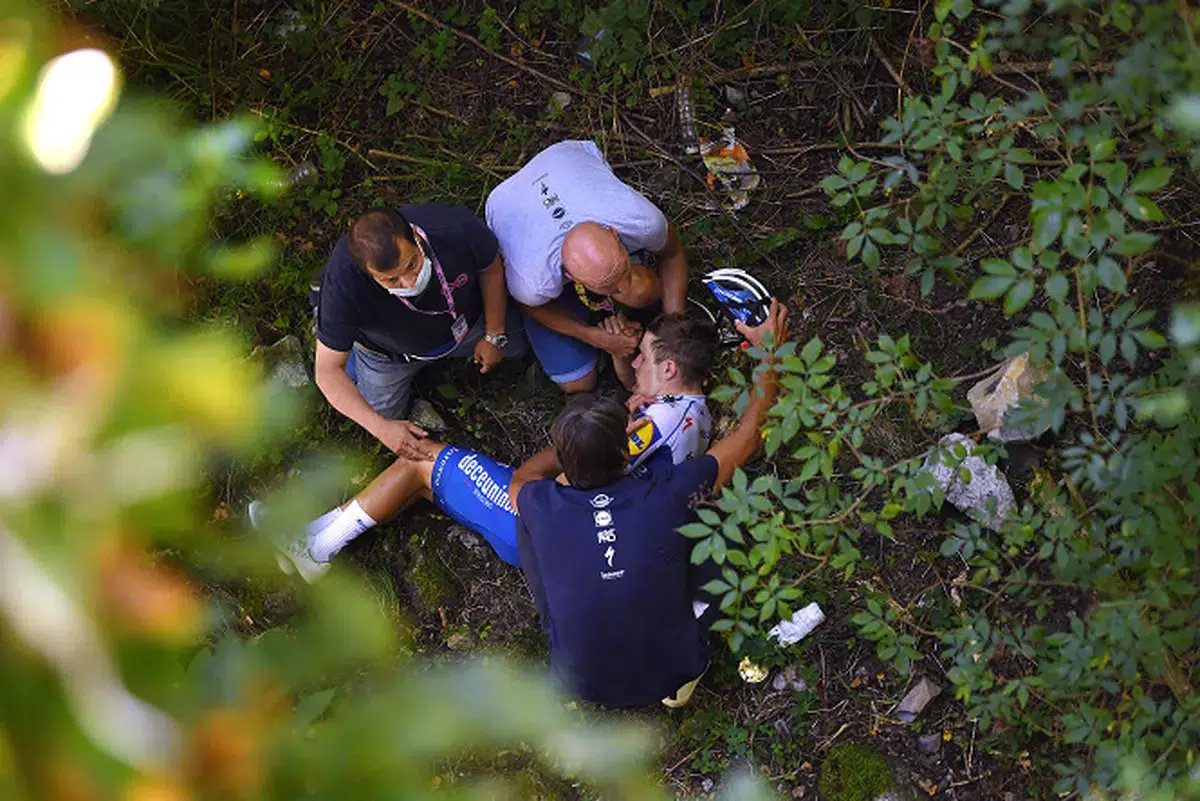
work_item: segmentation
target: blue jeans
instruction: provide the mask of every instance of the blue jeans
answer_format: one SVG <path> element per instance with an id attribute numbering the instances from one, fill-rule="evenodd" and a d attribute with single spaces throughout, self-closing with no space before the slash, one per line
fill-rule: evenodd
<path id="1" fill-rule="evenodd" d="M 389 419 L 405 419 L 409 412 L 412 400 L 414 379 L 423 368 L 442 359 L 453 358 L 472 358 L 476 344 L 486 333 L 486 319 L 482 316 L 451 351 L 435 359 L 405 361 L 368 349 L 355 342 L 345 368 L 366 401 L 376 412 Z M 503 358 L 519 358 L 527 352 L 528 344 L 522 325 L 522 313 L 511 302 L 507 310 L 505 324 L 509 342 L 503 352 Z"/>

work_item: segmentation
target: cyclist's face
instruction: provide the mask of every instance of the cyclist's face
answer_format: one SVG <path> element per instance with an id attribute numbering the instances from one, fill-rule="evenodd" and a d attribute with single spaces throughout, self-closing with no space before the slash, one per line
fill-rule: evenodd
<path id="1" fill-rule="evenodd" d="M 657 395 L 662 381 L 663 363 L 656 362 L 653 348 L 657 337 L 648 332 L 643 335 L 636 355 L 632 364 L 635 375 L 635 392 L 648 395 Z"/>

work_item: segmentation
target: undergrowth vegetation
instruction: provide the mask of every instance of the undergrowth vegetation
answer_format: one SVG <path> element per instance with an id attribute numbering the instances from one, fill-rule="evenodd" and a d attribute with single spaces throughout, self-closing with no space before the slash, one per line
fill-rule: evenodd
<path id="1" fill-rule="evenodd" d="M 1190 111 L 1200 67 L 1189 18 L 1173 3 L 1062 4 L 1043 12 L 1013 1 L 979 23 L 970 2 L 937 2 L 928 32 L 939 92 L 905 98 L 897 115 L 881 122 L 883 158 L 846 155 L 820 184 L 847 219 L 840 233 L 848 256 L 875 270 L 889 264 L 919 278 L 924 297 L 942 280 L 972 298 L 998 302 L 1013 325 L 1002 353 L 1049 364 L 1039 397 L 1011 414 L 1009 425 L 1053 432 L 1053 467 L 1039 470 L 1024 501 L 995 533 L 968 519 L 951 522 L 940 555 L 963 564 L 952 611 L 938 611 L 923 595 L 904 602 L 882 589 L 867 594 L 854 622 L 902 674 L 930 647 L 941 646 L 957 696 L 982 726 L 1061 743 L 1056 791 L 1081 793 L 1113 785 L 1127 757 L 1144 760 L 1164 783 L 1185 782 L 1200 748 L 1200 694 L 1195 686 L 1200 606 L 1197 566 L 1200 308 L 1150 296 L 1139 268 L 1149 261 L 1183 259 L 1169 249 L 1174 203 L 1191 202 L 1190 156 L 1197 128 Z M 890 464 L 864 445 L 865 434 L 893 404 L 905 407 L 906 424 L 937 438 L 963 422 L 950 394 L 962 379 L 937 377 L 932 365 L 913 354 L 908 336 L 884 336 L 865 355 L 875 374 L 853 392 L 831 376 L 835 362 L 816 337 L 784 361 L 786 397 L 777 403 L 766 450 L 786 450 L 791 478 L 739 479 L 717 504 L 687 535 L 699 538 L 692 557 L 728 563 L 730 570 L 710 588 L 724 594 L 725 629 L 734 650 L 785 615 L 804 580 L 823 568 L 848 577 L 860 566 L 864 532 L 895 539 L 899 527 L 940 510 L 945 497 L 923 465 L 927 451 Z M 975 88 L 976 74 L 991 74 L 999 54 L 1047 63 L 1049 76 L 987 96 Z M 1028 223 L 994 255 L 973 259 L 962 256 L 965 245 L 1009 204 Z M 961 446 L 938 456 L 956 467 L 965 455 Z M 996 456 L 1004 446 L 982 444 L 978 452 Z"/>
<path id="2" fill-rule="evenodd" d="M 817 791 L 813 762 L 858 753 L 835 744 L 844 730 L 897 756 L 920 729 L 956 743 L 923 791 L 946 798 L 997 798 L 1010 788 L 1035 797 L 1200 798 L 1199 596 L 1200 312 L 1193 238 L 1200 113 L 1200 60 L 1192 9 L 1174 0 L 843 2 L 661 0 L 475 2 L 60 0 L 58 9 L 108 33 L 137 93 L 165 95 L 203 124 L 245 114 L 248 124 L 181 133 L 141 108 L 118 117 L 131 144 L 113 151 L 121 169 L 47 194 L 21 217 L 33 230 L 55 205 L 105 208 L 148 315 L 127 310 L 153 346 L 129 363 L 149 376 L 169 362 L 177 319 L 223 332 L 220 348 L 183 350 L 201 366 L 227 362 L 235 347 L 311 331 L 306 288 L 349 218 L 372 205 L 440 200 L 480 210 L 487 191 L 543 146 L 563 137 L 596 137 L 618 169 L 680 224 L 694 270 L 744 265 L 798 309 L 800 340 L 784 347 L 782 392 L 764 441 L 768 458 L 737 478 L 684 534 L 722 566 L 720 634 L 728 644 L 691 708 L 668 719 L 663 774 L 682 792 L 708 791 L 733 760 L 757 764 L 783 792 Z M 382 588 L 381 599 L 347 581 L 315 599 L 366 620 L 343 656 L 294 667 L 346 637 L 332 617 L 262 613 L 277 593 L 260 554 L 226 528 L 219 555 L 167 535 L 191 509 L 181 497 L 159 518 L 114 497 L 109 522 L 134 520 L 166 558 L 185 564 L 216 599 L 228 586 L 238 602 L 153 653 L 176 667 L 200 652 L 192 671 L 139 672 L 130 683 L 160 694 L 202 745 L 231 737 L 245 766 L 273 747 L 301 770 L 216 776 L 287 797 L 339 792 L 367 773 L 374 778 L 360 797 L 488 792 L 587 798 L 595 786 L 654 796 L 626 756 L 649 749 L 639 734 L 597 735 L 523 679 L 467 671 L 443 680 L 387 671 L 471 628 L 450 604 L 464 577 L 404 596 L 397 575 L 441 562 L 414 533 L 356 559 Z M 208 535 L 250 491 L 286 473 L 294 454 L 333 442 L 363 443 L 353 426 L 325 410 L 296 419 L 275 408 L 271 445 L 248 448 L 201 399 L 147 416 L 206 431 L 208 511 L 194 529 Z M 557 398 L 526 386 L 493 395 L 455 374 L 437 388 L 458 436 L 510 462 L 535 451 Z M 765 181 L 743 212 L 723 212 L 697 163 L 680 156 L 674 96 L 689 86 L 702 137 L 735 123 Z M 1006 426 L 1041 432 L 1031 443 L 997 443 L 981 433 L 963 397 L 998 359 L 1025 355 L 1046 373 L 1034 399 L 1007 413 Z M 1009 475 L 1018 503 L 997 526 L 995 508 L 955 513 L 927 466 L 939 461 L 962 477 L 965 448 L 938 444 L 955 431 Z M 940 717 L 903 728 L 887 712 L 917 675 L 943 676 L 955 692 Z M 770 693 L 741 685 L 733 666 L 744 656 L 776 669 L 799 664 L 809 688 Z M 779 649 L 766 632 L 813 599 L 831 619 L 800 645 Z M 311 471 L 291 493 L 297 522 L 345 480 Z M 490 620 L 477 636 L 510 651 L 539 634 Z M 717 403 L 742 403 L 749 383 L 735 355 Z M 158 263 L 186 265 L 170 299 L 155 294 Z M 361 759 L 389 765 L 378 773 L 330 754 L 367 739 Z M 87 442 L 100 451 L 130 423 L 121 415 Z M 22 320 L 51 305 L 32 276 Z M 318 176 L 282 190 L 281 173 L 305 163 Z M 449 721 L 430 745 L 408 736 L 441 715 Z M 10 734 L 28 710 L 0 703 Z M 58 525 L 41 522 L 41 549 L 52 553 Z M 219 244 L 202 243 L 209 194 L 218 196 L 207 233 Z M 132 659 L 147 648 L 118 639 L 115 648 Z M 246 151 L 270 158 L 283 170 L 254 167 Z M 367 735 L 390 732 L 404 757 Z M 133 781 L 125 770 L 105 780 L 109 790 Z M 67 762 L 107 760 L 84 748 Z M 49 505 L 71 508 L 64 487 Z"/>

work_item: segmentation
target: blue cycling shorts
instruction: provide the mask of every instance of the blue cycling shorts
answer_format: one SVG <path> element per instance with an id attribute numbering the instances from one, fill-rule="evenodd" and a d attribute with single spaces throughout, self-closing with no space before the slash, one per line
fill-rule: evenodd
<path id="1" fill-rule="evenodd" d="M 459 523 L 482 535 L 505 562 L 520 568 L 516 532 L 516 515 L 508 495 L 514 468 L 496 462 L 480 453 L 449 445 L 442 449 L 434 464 L 431 481 L 434 500 L 439 507 Z"/>

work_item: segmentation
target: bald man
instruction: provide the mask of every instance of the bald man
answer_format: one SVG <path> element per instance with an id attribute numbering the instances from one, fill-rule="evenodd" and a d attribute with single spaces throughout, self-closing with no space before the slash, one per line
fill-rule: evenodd
<path id="1" fill-rule="evenodd" d="M 684 312 L 687 283 L 687 260 L 677 229 L 651 201 L 615 177 L 596 144 L 590 141 L 564 141 L 546 148 L 491 193 L 486 204 L 486 221 L 498 239 L 505 264 L 508 291 L 526 309 L 526 336 L 548 376 L 567 393 L 594 389 L 598 352 L 607 351 L 618 359 L 628 359 L 638 347 L 640 328 L 598 325 L 599 320 L 618 312 L 635 321 L 646 322 L 658 312 Z"/>

